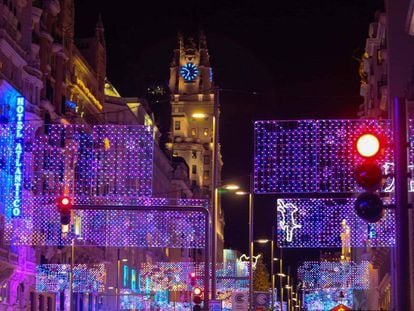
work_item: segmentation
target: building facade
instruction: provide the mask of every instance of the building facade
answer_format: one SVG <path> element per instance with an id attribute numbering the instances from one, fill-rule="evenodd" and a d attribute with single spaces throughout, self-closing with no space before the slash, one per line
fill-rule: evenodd
<path id="1" fill-rule="evenodd" d="M 406 101 L 409 119 L 413 117 L 414 107 L 413 102 L 414 80 L 413 76 L 414 62 L 414 37 L 414 23 L 413 12 L 414 2 L 409 0 L 400 1 L 385 1 L 385 13 L 376 13 L 375 22 L 371 23 L 369 29 L 369 36 L 366 42 L 365 52 L 362 58 L 360 69 L 361 83 L 361 94 L 364 98 L 364 102 L 360 107 L 359 116 L 363 118 L 392 119 L 393 103 L 396 98 Z M 398 264 L 393 249 L 371 249 L 371 262 L 378 271 L 378 284 L 379 306 L 381 310 L 392 310 L 395 302 L 393 298 L 400 294 L 396 292 L 394 284 L 396 273 L 394 269 Z M 409 211 L 410 244 L 409 248 L 410 268 L 410 276 L 411 309 L 414 305 L 413 282 L 414 264 L 413 256 L 414 252 L 414 240 L 412 236 L 414 222 L 412 213 Z M 409 192 L 409 201 L 414 200 Z"/>
<path id="2" fill-rule="evenodd" d="M 213 82 L 213 75 L 205 35 L 200 31 L 197 44 L 192 37 L 185 38 L 180 34 L 178 38 L 178 46 L 174 51 L 173 57 L 170 66 L 170 77 L 169 84 L 171 95 L 172 128 L 170 134 L 170 142 L 166 145 L 174 157 L 182 157 L 189 167 L 190 173 L 191 188 L 195 196 L 201 198 L 209 198 L 212 203 L 213 169 L 212 157 L 215 147 L 217 148 L 218 166 L 216 180 L 216 187 L 221 185 L 221 170 L 222 164 L 220 146 L 219 141 L 213 146 L 214 117 L 219 115 L 219 107 L 217 101 L 218 91 Z M 217 259 L 222 262 L 222 257 L 224 241 L 224 218 L 220 203 L 219 202 L 217 218 Z M 215 122 L 219 123 L 219 118 Z"/>

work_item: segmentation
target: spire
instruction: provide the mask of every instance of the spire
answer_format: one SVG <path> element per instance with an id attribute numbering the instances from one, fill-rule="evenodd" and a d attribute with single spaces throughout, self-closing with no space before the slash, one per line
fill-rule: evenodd
<path id="1" fill-rule="evenodd" d="M 104 32 L 104 28 L 102 20 L 102 17 L 100 13 L 99 12 L 98 19 L 95 29 L 95 36 L 101 44 L 105 47 L 106 43 L 105 42 Z"/>
<path id="2" fill-rule="evenodd" d="M 206 37 L 203 30 L 200 30 L 199 33 L 199 47 L 200 51 L 202 49 L 207 49 L 207 42 Z"/>

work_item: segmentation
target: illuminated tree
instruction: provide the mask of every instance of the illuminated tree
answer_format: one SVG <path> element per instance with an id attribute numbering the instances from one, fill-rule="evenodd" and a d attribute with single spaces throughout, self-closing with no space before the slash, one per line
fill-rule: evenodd
<path id="1" fill-rule="evenodd" d="M 268 291 L 270 287 L 269 276 L 269 274 L 265 265 L 263 262 L 263 256 L 260 256 L 257 263 L 256 268 L 254 272 L 253 279 L 253 289 L 256 291 Z"/>

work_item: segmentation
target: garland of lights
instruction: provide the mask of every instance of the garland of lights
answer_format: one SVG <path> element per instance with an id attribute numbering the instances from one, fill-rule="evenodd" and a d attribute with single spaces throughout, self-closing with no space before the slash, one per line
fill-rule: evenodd
<path id="1" fill-rule="evenodd" d="M 92 127 L 84 125 L 45 125 L 44 131 L 38 131 L 35 137 L 25 137 L 25 153 L 23 179 L 23 186 L 27 191 L 23 191 L 22 206 L 22 217 L 14 218 L 7 217 L 5 227 L 5 241 L 15 245 L 70 245 L 73 238 L 77 242 L 84 241 L 100 246 L 167 247 L 204 248 L 204 225 L 205 215 L 199 212 L 111 210 L 111 206 L 141 206 L 145 207 L 162 206 L 191 206 L 208 207 L 208 200 L 151 198 L 153 162 L 153 131 L 151 127 L 139 125 L 135 126 L 101 125 Z M 106 205 L 109 209 L 103 211 L 77 210 L 72 212 L 72 225 L 68 234 L 62 235 L 61 231 L 60 216 L 57 209 L 56 199 L 63 194 L 71 197 L 74 205 Z M 14 159 L 10 152 L 13 143 L 17 128 L 12 125 L 0 125 L 0 150 L 2 159 Z M 17 178 L 9 170 L 1 171 L 0 178 L 6 185 Z M 15 199 L 4 191 L 0 200 L 7 203 Z M 35 129 L 30 126 L 25 126 L 25 133 L 34 133 Z"/>
<path id="2" fill-rule="evenodd" d="M 349 193 L 363 191 L 357 184 L 354 177 L 354 168 L 364 160 L 355 153 L 355 140 L 365 132 L 373 132 L 387 141 L 378 160 L 381 165 L 393 162 L 392 136 L 390 120 L 300 120 L 298 121 L 259 121 L 255 122 L 254 134 L 255 140 L 254 167 L 254 189 L 256 193 L 308 193 L 312 192 L 329 193 Z M 414 155 L 413 146 L 410 150 Z M 411 134 L 414 134 L 411 124 Z M 412 155 L 410 165 L 413 159 Z"/>
<path id="3" fill-rule="evenodd" d="M 289 199 L 277 199 L 277 242 L 280 247 L 293 248 L 297 247 L 302 248 L 338 248 L 342 247 L 341 235 L 343 230 L 342 224 L 344 219 L 350 230 L 350 247 L 365 247 L 368 243 L 372 247 L 391 247 L 395 245 L 395 223 L 394 210 L 387 208 L 386 213 L 379 222 L 370 224 L 359 218 L 356 214 L 354 208 L 355 198 L 339 199 L 318 198 L 296 199 L 293 198 Z"/>
<path id="4" fill-rule="evenodd" d="M 59 213 L 55 201 L 55 197 L 42 197 L 33 198 L 24 202 L 32 208 L 26 210 L 26 217 L 19 219 L 12 219 L 5 222 L 5 241 L 14 245 L 39 245 L 55 246 L 59 245 L 70 246 L 73 239 L 76 245 L 82 245 L 86 244 L 99 246 L 156 247 L 187 248 L 203 248 L 205 244 L 205 228 L 206 214 L 200 211 L 168 210 L 168 205 L 164 210 L 111 210 L 110 204 L 107 210 L 73 210 L 71 231 L 67 233 L 62 233 Z M 139 206 L 163 206 L 168 200 L 153 198 L 146 198 L 142 200 L 138 198 Z"/>
<path id="5" fill-rule="evenodd" d="M 363 261 L 359 263 L 345 261 L 335 262 L 324 262 L 306 261 L 298 269 L 298 279 L 302 282 L 303 286 L 307 290 L 324 289 L 328 288 L 337 289 L 346 289 L 365 290 L 370 288 L 369 271 L 369 261 Z"/>
<path id="6" fill-rule="evenodd" d="M 141 280 L 146 280 L 146 282 L 138 282 L 142 286 L 141 291 L 144 292 L 147 290 L 158 292 L 167 289 L 171 291 L 187 291 L 191 290 L 190 283 L 190 273 L 194 272 L 197 276 L 196 281 L 196 286 L 203 288 L 204 272 L 204 263 L 186 262 L 159 262 L 155 264 L 145 263 L 141 263 L 140 276 Z M 217 290 L 222 292 L 230 290 L 237 290 L 243 288 L 248 288 L 248 262 L 234 262 L 218 263 L 216 266 Z M 145 287 L 149 284 L 149 288 Z"/>
<path id="7" fill-rule="evenodd" d="M 304 305 L 308 311 L 329 311 L 331 310 L 340 304 L 342 304 L 352 309 L 354 302 L 353 290 L 351 289 L 346 290 L 330 289 L 322 289 L 320 290 L 311 291 L 305 293 L 304 298 Z"/>
<path id="8" fill-rule="evenodd" d="M 36 266 L 36 292 L 62 292 L 69 288 L 70 284 L 70 272 L 71 266 L 68 264 L 44 264 Z M 81 264 L 79 265 L 75 265 L 73 269 L 73 274 L 72 291 L 82 293 L 100 293 L 104 292 L 105 270 L 104 264 L 89 265 Z"/>

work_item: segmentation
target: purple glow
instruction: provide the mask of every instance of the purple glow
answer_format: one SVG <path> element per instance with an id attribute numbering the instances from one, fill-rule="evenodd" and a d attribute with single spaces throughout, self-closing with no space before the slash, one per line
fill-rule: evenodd
<path id="1" fill-rule="evenodd" d="M 194 271 L 197 277 L 196 284 L 199 287 L 204 288 L 204 262 L 159 262 L 154 264 L 145 263 L 141 264 L 140 274 L 141 280 L 149 279 L 149 282 L 151 291 L 162 291 L 166 289 L 173 291 L 191 291 L 189 275 Z M 248 262 L 228 262 L 226 263 L 219 263 L 216 265 L 217 285 L 217 291 L 239 290 L 248 288 Z M 142 286 L 141 291 L 145 291 L 145 282 L 141 282 Z"/>
<path id="2" fill-rule="evenodd" d="M 358 264 L 354 262 L 343 261 L 335 262 L 311 262 L 304 262 L 298 269 L 298 279 L 302 282 L 303 286 L 306 290 L 325 289 L 329 288 L 334 289 L 348 289 L 365 290 L 370 288 L 369 263 L 368 261 L 363 261 Z"/>
<path id="3" fill-rule="evenodd" d="M 354 211 L 354 204 L 355 198 L 341 199 L 313 199 L 277 199 L 277 241 L 279 246 L 289 248 L 303 247 L 310 248 L 338 248 L 342 247 L 341 234 L 344 235 L 344 220 L 347 227 L 349 227 L 349 235 L 348 242 L 350 247 L 364 247 L 369 244 L 372 247 L 391 247 L 395 245 L 395 219 L 393 210 L 387 210 L 383 218 L 377 223 L 368 225 L 368 223 L 359 218 Z"/>
<path id="4" fill-rule="evenodd" d="M 97 246 L 159 247 L 186 248 L 203 248 L 205 243 L 205 235 L 204 230 L 206 213 L 200 212 L 183 210 L 179 211 L 168 210 L 168 205 L 171 201 L 164 198 L 129 198 L 128 201 L 140 206 L 165 206 L 165 211 L 155 210 L 111 210 L 111 205 L 108 205 L 108 210 L 74 210 L 72 214 L 72 232 L 62 235 L 61 230 L 60 216 L 55 202 L 56 198 L 52 196 L 41 196 L 28 199 L 24 202 L 29 207 L 24 218 L 7 221 L 5 231 L 5 241 L 15 245 L 71 245 L 72 237 L 79 246 L 85 243 Z M 184 203 L 205 204 L 205 200 L 197 200 L 193 202 L 186 199 Z M 108 202 L 105 197 L 95 197 L 94 201 Z M 78 198 L 78 202 L 88 202 L 89 198 Z"/>
<path id="5" fill-rule="evenodd" d="M 372 132 L 384 138 L 384 150 L 378 161 L 382 167 L 386 163 L 393 163 L 392 136 L 390 122 L 386 120 L 379 121 L 375 120 L 301 120 L 297 121 L 255 121 L 255 133 L 254 188 L 256 193 L 308 193 L 312 192 L 333 193 L 345 193 L 358 192 L 362 190 L 356 183 L 353 175 L 355 166 L 363 160 L 355 153 L 355 144 L 357 139 L 363 132 Z"/>
<path id="6" fill-rule="evenodd" d="M 36 292 L 62 292 L 69 288 L 70 284 L 70 270 L 71 268 L 69 264 L 44 264 L 36 266 Z M 104 292 L 105 270 L 104 264 L 86 265 L 84 264 L 74 265 L 73 273 L 72 292 L 93 293 Z"/>

